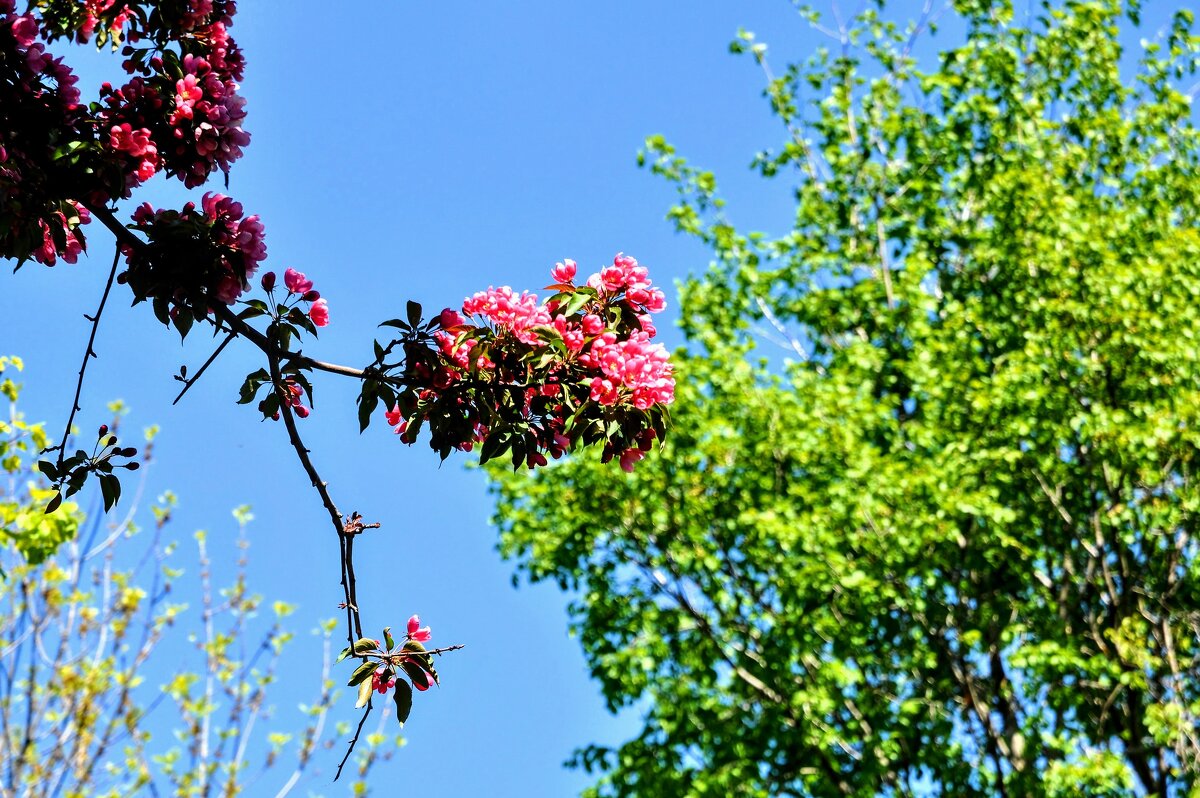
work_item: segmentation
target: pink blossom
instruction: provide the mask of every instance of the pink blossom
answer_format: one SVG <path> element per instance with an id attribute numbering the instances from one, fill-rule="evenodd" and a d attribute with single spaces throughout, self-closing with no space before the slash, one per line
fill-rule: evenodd
<path id="1" fill-rule="evenodd" d="M 313 282 L 307 278 L 304 274 L 291 268 L 286 268 L 284 275 L 284 283 L 290 293 L 299 294 L 305 294 L 313 289 Z"/>
<path id="2" fill-rule="evenodd" d="M 626 450 L 621 454 L 619 460 L 621 468 L 628 473 L 632 473 L 636 463 L 645 458 L 645 451 L 636 448 Z"/>
<path id="3" fill-rule="evenodd" d="M 77 262 L 79 256 L 84 250 L 82 231 L 78 231 L 78 225 L 90 223 L 90 213 L 81 205 L 74 203 L 79 222 L 73 226 L 61 212 L 53 214 L 48 222 L 44 220 L 37 220 L 43 235 L 43 243 L 31 252 L 33 259 L 48 266 L 55 265 L 59 256 L 67 263 L 73 264 Z M 51 231 L 51 225 L 61 226 L 65 234 L 65 247 L 61 250 L 57 249 Z"/>
<path id="4" fill-rule="evenodd" d="M 585 334 L 590 336 L 599 335 L 604 329 L 604 321 L 597 315 L 593 314 L 589 314 L 584 316 L 581 322 L 582 330 Z"/>
<path id="5" fill-rule="evenodd" d="M 577 270 L 577 266 L 576 262 L 570 259 L 564 259 L 564 261 L 555 264 L 551 272 L 552 279 L 557 283 L 564 284 L 569 284 L 574 279 Z"/>
<path id="6" fill-rule="evenodd" d="M 409 638 L 415 641 L 423 643 L 429 641 L 431 637 L 431 632 L 429 627 L 420 628 L 420 622 L 419 615 L 412 615 L 407 623 L 407 633 Z"/>
<path id="7" fill-rule="evenodd" d="M 393 688 L 396 683 L 394 676 L 385 681 L 383 680 L 384 667 L 380 666 L 372 675 L 372 690 L 382 694 L 386 694 L 388 690 Z"/>
<path id="8" fill-rule="evenodd" d="M 652 312 L 659 312 L 666 308 L 665 296 L 660 289 L 654 288 L 649 291 L 649 299 L 643 304 L 647 311 Z"/>
<path id="9" fill-rule="evenodd" d="M 309 315 L 314 325 L 318 327 L 326 327 L 329 323 L 329 313 L 327 301 L 323 298 L 315 300 L 312 305 L 309 311 Z"/>
<path id="10" fill-rule="evenodd" d="M 243 291 L 242 281 L 233 275 L 226 275 L 221 280 L 216 289 L 216 298 L 226 304 L 231 304 L 236 301 Z"/>
<path id="11" fill-rule="evenodd" d="M 444 329 L 448 329 L 465 324 L 465 319 L 456 311 L 451 308 L 446 308 L 441 311 L 439 318 L 439 324 Z"/>
<path id="12" fill-rule="evenodd" d="M 621 290 L 625 285 L 625 272 L 618 267 L 612 265 L 601 270 L 600 275 L 600 280 L 605 289 L 614 292 Z"/>
<path id="13" fill-rule="evenodd" d="M 11 24 L 11 29 L 18 46 L 24 48 L 28 48 L 32 45 L 38 34 L 38 25 L 34 17 L 30 13 L 16 17 Z"/>
<path id="14" fill-rule="evenodd" d="M 505 286 L 498 289 L 490 288 L 485 292 L 479 292 L 463 301 L 462 312 L 466 315 L 478 315 L 493 323 L 497 329 L 510 332 L 517 340 L 527 344 L 538 344 L 537 335 L 532 331 L 535 327 L 553 324 L 548 308 L 539 303 L 536 295 L 526 292 L 517 295 L 511 288 Z"/>

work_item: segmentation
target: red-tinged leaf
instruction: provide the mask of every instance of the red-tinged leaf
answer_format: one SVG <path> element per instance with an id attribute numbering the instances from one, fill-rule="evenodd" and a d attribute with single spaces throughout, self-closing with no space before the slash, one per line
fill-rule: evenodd
<path id="1" fill-rule="evenodd" d="M 413 685 L 417 690 L 422 691 L 428 690 L 431 683 L 431 679 L 424 669 L 415 662 L 409 660 L 404 662 L 402 666 L 405 672 L 412 681 Z"/>

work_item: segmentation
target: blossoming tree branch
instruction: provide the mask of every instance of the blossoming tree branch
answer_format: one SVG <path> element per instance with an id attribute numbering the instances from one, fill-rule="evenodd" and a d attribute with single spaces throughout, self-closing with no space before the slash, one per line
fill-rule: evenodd
<path id="1" fill-rule="evenodd" d="M 360 661 L 348 683 L 359 686 L 359 706 L 370 712 L 372 691 L 392 692 L 401 725 L 409 715 L 413 689 L 424 690 L 439 680 L 432 656 L 454 648 L 426 648 L 431 633 L 413 616 L 399 642 L 385 628 L 381 641 L 364 636 L 355 586 L 353 547 L 356 536 L 379 525 L 338 509 L 303 443 L 298 423 L 310 414 L 311 377 L 318 372 L 359 379 L 358 416 L 363 430 L 380 411 L 403 443 L 412 444 L 423 435 L 444 460 L 451 452 L 478 449 L 482 461 L 508 456 L 514 467 L 534 467 L 586 446 L 629 471 L 665 435 L 666 407 L 675 398 L 671 364 L 649 315 L 664 308 L 664 295 L 635 259 L 619 254 L 610 265 L 581 281 L 570 259 L 553 266 L 548 298 L 491 287 L 428 319 L 417 302 L 409 302 L 402 317 L 382 322 L 391 337 L 373 342 L 373 358 L 362 368 L 331 364 L 301 354 L 298 344 L 331 322 L 331 307 L 310 278 L 292 268 L 257 275 L 266 255 L 263 223 L 234 199 L 212 191 L 176 210 L 141 203 L 124 224 L 116 207 L 160 171 L 194 189 L 229 171 L 251 139 L 244 129 L 245 100 L 238 92 L 246 60 L 229 33 L 236 10 L 235 0 L 32 0 L 19 14 L 14 0 L 0 0 L 0 255 L 18 262 L 75 263 L 88 244 L 83 227 L 96 220 L 116 238 L 115 255 L 79 372 L 75 396 L 60 443 L 46 450 L 39 470 L 58 490 L 47 513 L 96 476 L 108 510 L 120 497 L 119 471 L 136 468 L 134 451 L 101 425 L 91 452 L 67 450 L 95 337 L 114 283 L 122 285 L 183 337 L 197 324 L 213 327 L 220 345 L 192 375 L 180 368 L 181 398 L 215 358 L 235 340 L 259 349 L 265 364 L 244 379 L 239 401 L 282 423 L 305 473 L 319 494 L 339 540 L 347 642 L 343 657 Z M 120 88 L 104 83 L 93 101 L 84 104 L 73 71 L 46 47 L 60 41 L 108 47 L 121 56 L 128 79 Z"/>

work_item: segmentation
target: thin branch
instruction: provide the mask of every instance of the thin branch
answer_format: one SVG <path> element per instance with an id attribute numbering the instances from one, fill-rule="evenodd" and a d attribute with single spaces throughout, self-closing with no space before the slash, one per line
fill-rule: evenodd
<path id="1" fill-rule="evenodd" d="M 237 332 L 230 332 L 229 334 L 190 379 L 186 380 L 184 386 L 172 403 L 174 406 L 178 403 L 192 386 L 197 382 L 211 364 L 220 354 L 224 349 L 236 336 Z"/>
<path id="2" fill-rule="evenodd" d="M 352 550 L 348 543 L 353 538 L 345 534 L 345 524 L 327 489 L 327 485 L 320 477 L 299 434 L 290 403 L 285 399 L 280 402 L 280 411 L 291 443 L 312 485 L 318 493 L 338 536 L 342 569 L 342 584 L 345 598 L 348 626 L 347 633 L 351 647 L 355 639 L 362 638 L 359 611 L 354 601 L 355 594 L 352 567 L 349 562 L 352 556 Z M 268 343 L 267 353 L 274 390 L 279 391 L 284 383 L 280 369 L 280 358 L 275 348 Z"/>
<path id="3" fill-rule="evenodd" d="M 353 751 L 359 739 L 363 727 L 367 718 L 370 714 L 373 708 L 373 702 L 369 700 L 366 709 L 361 718 L 355 732 L 354 736 L 350 742 L 347 750 L 337 769 L 334 779 L 335 783 L 339 778 L 343 768 Z"/>
<path id="4" fill-rule="evenodd" d="M 98 356 L 94 350 L 94 345 L 102 314 L 112 287 L 120 257 L 121 251 L 118 246 L 114 253 L 114 258 L 100 302 L 94 316 L 89 317 L 85 315 L 92 323 L 91 330 L 82 363 L 78 375 L 75 394 L 63 434 L 58 444 L 44 451 L 48 452 L 58 449 L 57 467 L 61 470 L 65 456 L 66 446 L 76 414 L 81 409 L 79 404 L 86 370 L 89 360 Z"/>

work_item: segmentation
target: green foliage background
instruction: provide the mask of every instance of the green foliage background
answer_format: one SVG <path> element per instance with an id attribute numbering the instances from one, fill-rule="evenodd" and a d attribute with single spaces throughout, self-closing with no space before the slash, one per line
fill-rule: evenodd
<path id="1" fill-rule="evenodd" d="M 751 233 L 729 221 L 712 175 L 687 164 L 662 137 L 650 138 L 644 162 L 680 189 L 672 221 L 711 247 L 714 264 L 684 286 L 678 399 L 666 449 L 627 479 L 591 462 L 571 461 L 526 476 L 493 469 L 503 550 L 532 581 L 548 579 L 577 594 L 571 619 L 610 707 L 645 707 L 642 733 L 618 748 L 584 747 L 575 761 L 596 774 L 595 796 L 1080 795 L 1196 795 L 1200 761 L 1200 573 L 1196 539 L 1200 321 L 1200 144 L 1191 111 L 1200 42 L 1186 10 L 1163 32 L 1139 31 L 1139 3 L 1104 0 L 1041 4 L 1030 17 L 997 0 L 958 0 L 965 36 L 929 69 L 918 68 L 911 48 L 931 20 L 897 27 L 873 7 L 835 33 L 838 44 L 774 72 L 765 47 L 746 32 L 732 46 L 763 66 L 786 140 L 754 160 L 763 177 L 795 181 L 795 226 L 779 238 Z M 1123 46 L 1146 35 L 1134 75 L 1122 66 Z"/>

